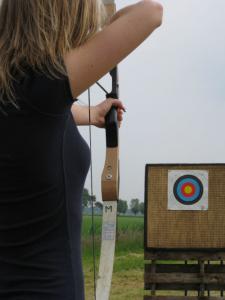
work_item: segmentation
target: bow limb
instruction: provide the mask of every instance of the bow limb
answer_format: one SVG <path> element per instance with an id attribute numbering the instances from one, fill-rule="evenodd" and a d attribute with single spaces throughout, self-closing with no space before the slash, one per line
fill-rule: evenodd
<path id="1" fill-rule="evenodd" d="M 112 107 L 106 117 L 106 158 L 102 176 L 102 192 L 103 208 L 102 231 L 101 247 L 99 269 L 96 288 L 96 300 L 108 300 L 110 296 L 111 283 L 113 270 L 116 236 L 117 214 L 117 204 L 119 196 L 119 135 L 117 115 L 117 110 Z M 112 92 L 106 96 L 108 98 L 118 98 L 119 87 L 118 82 L 118 71 L 116 66 L 110 73 L 112 80 Z M 115 0 L 106 0 L 104 1 L 108 17 L 111 17 L 116 11 Z"/>

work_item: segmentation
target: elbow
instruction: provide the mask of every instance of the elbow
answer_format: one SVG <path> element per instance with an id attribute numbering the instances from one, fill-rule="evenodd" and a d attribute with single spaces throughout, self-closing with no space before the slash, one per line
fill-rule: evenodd
<path id="1" fill-rule="evenodd" d="M 149 20 L 151 21 L 151 25 L 152 25 L 156 28 L 161 26 L 162 25 L 163 17 L 163 5 L 158 2 L 151 0 L 142 0 L 143 5 L 144 4 L 146 11 L 148 11 L 149 15 Z"/>
<path id="2" fill-rule="evenodd" d="M 155 3 L 155 17 L 156 27 L 160 27 L 162 25 L 163 19 L 163 6 L 159 3 Z"/>

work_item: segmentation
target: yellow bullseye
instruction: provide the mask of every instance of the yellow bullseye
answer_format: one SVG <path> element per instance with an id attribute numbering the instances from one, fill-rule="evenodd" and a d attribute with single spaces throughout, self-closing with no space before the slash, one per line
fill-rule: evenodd
<path id="1" fill-rule="evenodd" d="M 184 190 L 185 194 L 189 194 L 188 195 L 192 193 L 193 192 L 193 188 L 192 187 L 188 185 L 189 186 L 186 186 Z"/>

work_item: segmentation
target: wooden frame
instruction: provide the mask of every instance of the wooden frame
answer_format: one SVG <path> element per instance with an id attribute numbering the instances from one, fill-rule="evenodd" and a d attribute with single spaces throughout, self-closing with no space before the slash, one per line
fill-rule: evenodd
<path id="1" fill-rule="evenodd" d="M 147 179 L 146 177 L 145 184 L 145 231 L 144 235 L 145 259 L 145 271 L 144 278 L 146 295 L 143 300 L 225 300 L 225 248 L 159 248 L 149 247 L 147 243 Z M 215 166 L 221 166 L 225 167 L 225 164 L 212 164 Z M 210 164 L 195 164 L 202 167 Z M 169 164 L 172 168 L 178 164 Z M 146 165 L 146 174 L 148 166 L 156 166 L 154 165 Z M 184 164 L 187 166 L 193 166 L 193 164 Z M 168 166 L 168 163 L 164 165 L 157 165 L 160 166 Z"/>

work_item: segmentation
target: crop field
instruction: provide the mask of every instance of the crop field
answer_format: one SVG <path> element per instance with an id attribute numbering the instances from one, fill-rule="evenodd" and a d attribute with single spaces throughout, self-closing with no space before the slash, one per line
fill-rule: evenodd
<path id="1" fill-rule="evenodd" d="M 118 238 L 116 244 L 116 253 L 113 276 L 110 300 L 120 300 L 131 299 L 136 300 L 143 299 L 143 280 L 144 262 L 143 249 L 144 227 L 144 221 L 143 217 L 118 217 L 118 232 L 117 234 Z M 94 273 L 92 238 L 92 224 L 90 216 L 84 216 L 83 223 L 82 241 L 83 251 L 83 261 L 85 281 L 86 300 L 94 300 Z M 98 269 L 99 255 L 100 251 L 101 231 L 101 217 L 97 215 L 94 219 L 95 252 L 96 262 L 96 272 Z"/>

